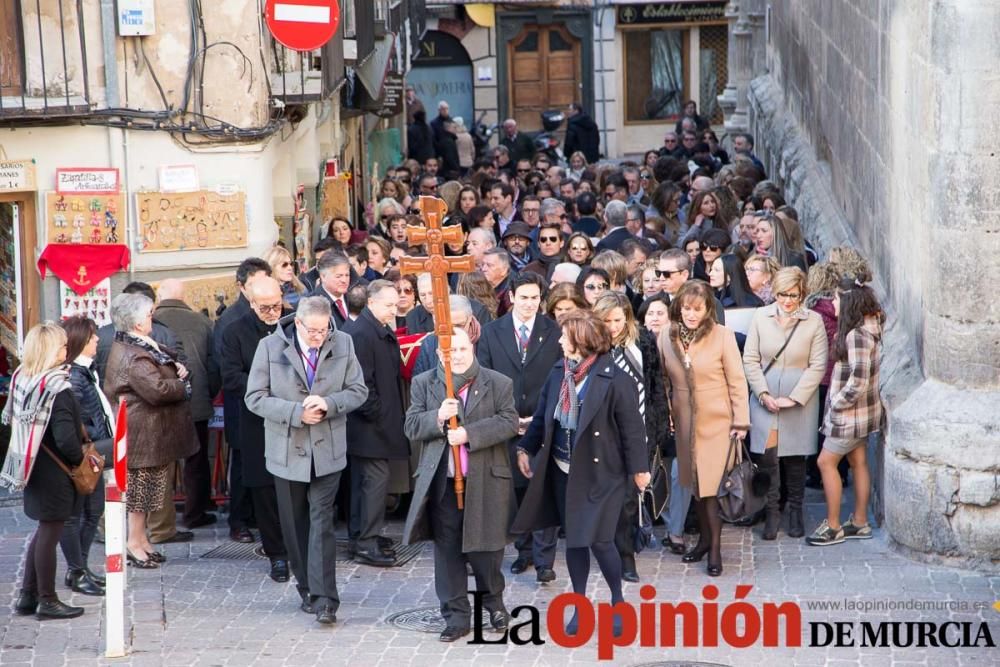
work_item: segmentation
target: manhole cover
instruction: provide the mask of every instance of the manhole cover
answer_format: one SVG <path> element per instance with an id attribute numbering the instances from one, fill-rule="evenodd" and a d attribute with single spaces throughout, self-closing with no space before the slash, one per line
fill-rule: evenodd
<path id="1" fill-rule="evenodd" d="M 386 623 L 402 629 L 428 633 L 440 633 L 445 629 L 446 625 L 438 607 L 424 607 L 396 613 L 386 618 Z M 488 631 L 492 631 L 488 613 L 484 611 L 482 618 L 482 626 Z"/>
<path id="2" fill-rule="evenodd" d="M 207 559 L 248 560 L 266 559 L 260 543 L 239 543 L 231 542 L 219 546 L 203 554 L 200 558 Z M 423 543 L 418 543 L 405 546 L 397 545 L 394 567 L 399 567 L 406 564 L 420 554 L 423 548 Z M 345 563 L 353 561 L 348 552 L 348 540 L 337 539 L 337 562 Z"/>

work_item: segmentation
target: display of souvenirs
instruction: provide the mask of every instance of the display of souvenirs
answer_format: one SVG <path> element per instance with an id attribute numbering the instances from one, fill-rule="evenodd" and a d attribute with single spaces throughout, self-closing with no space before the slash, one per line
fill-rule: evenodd
<path id="1" fill-rule="evenodd" d="M 123 194 L 102 195 L 48 192 L 46 198 L 47 242 L 63 244 L 119 244 L 121 234 L 119 213 L 125 210 Z"/>
<path id="2" fill-rule="evenodd" d="M 61 314 L 63 320 L 77 315 L 91 318 L 100 326 L 111 323 L 110 312 L 111 291 L 110 284 L 110 278 L 105 278 L 84 294 L 79 296 L 65 281 L 59 280 L 59 295 Z"/>

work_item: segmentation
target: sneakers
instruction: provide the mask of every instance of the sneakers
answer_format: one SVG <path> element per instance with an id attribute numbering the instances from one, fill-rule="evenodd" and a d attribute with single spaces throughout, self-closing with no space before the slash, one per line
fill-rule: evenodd
<path id="1" fill-rule="evenodd" d="M 806 542 L 813 546 L 825 546 L 843 543 L 845 540 L 845 532 L 843 527 L 837 530 L 832 529 L 825 519 L 811 535 L 806 538 Z"/>
<path id="2" fill-rule="evenodd" d="M 856 525 L 853 521 L 853 514 L 847 521 L 843 523 L 842 528 L 845 539 L 871 539 L 873 536 L 872 529 L 869 523 L 861 526 Z"/>

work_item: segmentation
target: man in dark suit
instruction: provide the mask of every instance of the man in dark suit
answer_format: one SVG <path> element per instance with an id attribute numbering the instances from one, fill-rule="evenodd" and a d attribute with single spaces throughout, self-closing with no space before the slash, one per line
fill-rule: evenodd
<path id="1" fill-rule="evenodd" d="M 501 248 L 492 248 L 483 253 L 480 269 L 494 289 L 498 304 L 497 311 L 498 317 L 507 313 L 511 306 L 510 282 L 512 271 L 510 256 L 507 251 Z"/>
<path id="2" fill-rule="evenodd" d="M 349 258 L 341 252 L 328 251 L 317 264 L 320 282 L 311 294 L 313 296 L 322 296 L 331 302 L 333 319 L 338 329 L 342 329 L 349 318 L 349 312 L 345 296 L 351 284 L 351 267 Z"/>
<path id="3" fill-rule="evenodd" d="M 464 330 L 456 327 L 452 338 L 451 369 L 456 399 L 446 399 L 443 365 L 418 375 L 412 380 L 411 403 L 406 415 L 405 432 L 408 437 L 423 444 L 416 486 L 404 530 L 404 544 L 429 539 L 434 540 L 435 588 L 446 624 L 439 640 L 453 642 L 469 633 L 471 620 L 466 563 L 471 566 L 493 629 L 504 631 L 510 620 L 503 602 L 504 578 L 500 569 L 511 515 L 511 470 L 506 443 L 516 434 L 518 422 L 509 378 L 478 365 L 471 341 Z M 461 459 L 466 477 L 475 483 L 466 484 L 463 510 L 458 509 L 454 485 L 455 457 L 451 445 L 458 445 L 464 450 Z M 453 430 L 446 423 L 452 415 L 458 417 L 459 427 Z"/>
<path id="4" fill-rule="evenodd" d="M 329 251 L 340 248 L 342 245 L 331 236 L 326 236 L 318 241 L 313 247 L 313 252 L 316 264 L 308 271 L 299 275 L 299 279 L 310 293 L 319 285 L 319 271 L 317 265 L 324 254 Z"/>
<path id="5" fill-rule="evenodd" d="M 572 225 L 573 232 L 581 232 L 585 234 L 589 237 L 597 237 L 603 225 L 595 216 L 597 201 L 596 194 L 585 190 L 579 194 L 575 201 L 577 212 L 579 217 Z"/>
<path id="6" fill-rule="evenodd" d="M 513 299 L 511 311 L 484 327 L 478 346 L 478 359 L 484 367 L 500 372 L 512 380 L 516 410 L 519 416 L 518 436 L 523 433 L 537 406 L 541 389 L 553 366 L 563 355 L 558 341 L 560 332 L 557 324 L 539 312 L 544 284 L 543 278 L 534 273 L 526 272 L 510 280 Z M 552 528 L 519 537 L 515 544 L 519 555 L 510 568 L 514 574 L 520 574 L 534 563 L 537 581 L 546 583 L 556 579 L 553 567 L 558 533 Z M 515 471 L 514 487 L 518 505 L 529 482 Z M 509 444 L 509 453 L 513 462 L 513 455 L 514 439 Z"/>
<path id="7" fill-rule="evenodd" d="M 224 435 L 230 450 L 229 465 L 229 516 L 230 540 L 242 543 L 253 543 L 255 539 L 247 524 L 253 519 L 252 501 L 245 491 L 242 480 L 242 454 L 240 449 L 238 431 L 239 414 L 243 403 L 243 395 L 227 392 L 223 388 Z M 233 322 L 252 311 L 248 297 L 250 285 L 258 278 L 271 276 L 271 267 L 264 259 L 253 257 L 242 261 L 235 272 L 238 291 L 237 301 L 225 309 L 216 321 L 213 333 L 213 347 L 214 355 L 221 367 L 223 334 Z"/>
<path id="8" fill-rule="evenodd" d="M 622 202 L 613 199 L 606 205 L 604 213 L 605 226 L 608 231 L 604 237 L 597 245 L 595 251 L 598 253 L 604 250 L 618 250 L 623 242 L 628 239 L 635 238 L 626 226 L 627 220 L 627 206 Z"/>
<path id="9" fill-rule="evenodd" d="M 238 419 L 235 424 L 235 434 L 240 443 L 243 485 L 249 493 L 265 553 L 271 562 L 270 577 L 280 583 L 289 581 L 289 563 L 279 518 L 276 492 L 273 475 L 266 469 L 264 422 L 262 418 L 248 409 L 244 399 L 252 363 L 260 341 L 275 331 L 283 314 L 281 286 L 274 278 L 263 277 L 254 281 L 249 289 L 251 298 L 251 311 L 241 317 L 223 332 L 221 364 L 223 387 L 227 394 L 239 397 Z"/>
<path id="10" fill-rule="evenodd" d="M 516 164 L 519 160 L 526 159 L 530 160 L 535 152 L 534 141 L 527 135 L 518 131 L 517 124 L 514 119 L 506 119 L 503 124 L 503 135 L 500 139 L 499 143 L 508 149 L 511 162 Z"/>
<path id="11" fill-rule="evenodd" d="M 599 128 L 591 117 L 585 113 L 581 104 L 573 103 L 569 105 L 566 137 L 564 143 L 564 152 L 567 157 L 571 157 L 574 152 L 579 151 L 583 153 L 588 163 L 596 163 L 600 158 L 599 146 L 600 142 L 600 135 Z"/>
<path id="12" fill-rule="evenodd" d="M 376 280 L 368 285 L 368 305 L 359 318 L 345 327 L 344 331 L 351 336 L 368 391 L 366 401 L 347 416 L 348 451 L 351 475 L 350 537 L 355 546 L 355 560 L 375 566 L 391 566 L 394 562 L 392 541 L 381 535 L 390 474 L 389 459 L 409 459 L 409 445 L 403 433 L 404 407 L 404 392 L 400 364 L 400 348 L 393 331 L 399 296 L 394 285 L 386 280 Z"/>

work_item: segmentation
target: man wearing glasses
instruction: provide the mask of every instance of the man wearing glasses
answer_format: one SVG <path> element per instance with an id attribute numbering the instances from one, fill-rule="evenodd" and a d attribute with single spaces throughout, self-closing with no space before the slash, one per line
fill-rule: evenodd
<path id="1" fill-rule="evenodd" d="M 283 314 L 283 302 L 280 284 L 273 277 L 259 277 L 248 287 L 251 310 L 226 328 L 222 336 L 220 366 L 224 393 L 239 397 L 239 407 L 232 425 L 227 422 L 227 431 L 233 426 L 232 435 L 239 444 L 242 464 L 241 471 L 242 486 L 248 491 L 261 538 L 264 553 L 270 560 L 270 578 L 277 582 L 287 582 L 289 578 L 288 554 L 281 530 L 274 479 L 266 466 L 264 420 L 249 409 L 244 399 L 247 389 L 247 381 L 256 351 L 261 340 L 275 331 Z"/>
<path id="2" fill-rule="evenodd" d="M 315 614 L 317 622 L 326 625 L 335 623 L 340 599 L 336 583 L 336 540 L 334 532 L 334 505 L 342 471 L 347 464 L 346 415 L 363 404 L 369 393 L 350 336 L 331 327 L 331 305 L 325 298 L 305 297 L 300 300 L 295 315 L 280 319 L 274 334 L 263 339 L 258 347 L 247 379 L 246 408 L 264 419 L 266 470 L 273 475 L 282 532 L 304 612 Z"/>
<path id="3" fill-rule="evenodd" d="M 535 273 L 545 279 L 545 284 L 549 283 L 554 268 L 562 259 L 563 236 L 560 224 L 546 222 L 542 224 L 538 232 L 538 254 L 536 258 L 525 266 L 523 271 Z"/>
<path id="4" fill-rule="evenodd" d="M 664 137 L 664 146 L 660 149 L 659 153 L 661 157 L 669 157 L 680 158 L 683 152 L 679 144 L 678 136 L 676 132 L 671 131 L 666 133 Z"/>
<path id="5" fill-rule="evenodd" d="M 691 276 L 691 259 L 684 250 L 673 248 L 665 251 L 660 255 L 655 273 L 662 293 L 671 301 L 674 296 Z M 725 325 L 725 311 L 720 301 L 715 299 L 717 322 Z"/>

